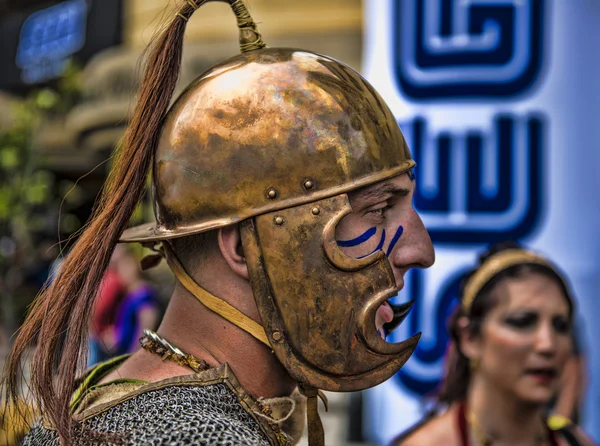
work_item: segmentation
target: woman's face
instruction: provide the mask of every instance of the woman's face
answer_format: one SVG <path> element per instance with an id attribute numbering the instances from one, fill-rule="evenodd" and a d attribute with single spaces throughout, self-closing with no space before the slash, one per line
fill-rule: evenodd
<path id="1" fill-rule="evenodd" d="M 511 393 L 518 399 L 532 403 L 546 404 L 556 392 L 561 371 L 572 350 L 571 329 L 567 299 L 557 282 L 543 274 L 531 273 L 518 279 L 506 279 L 499 283 L 493 292 L 497 292 L 497 304 L 485 317 L 478 339 L 472 341 L 479 346 L 474 346 L 479 363 L 475 373 L 480 374 L 486 384 L 496 386 L 506 392 Z"/>

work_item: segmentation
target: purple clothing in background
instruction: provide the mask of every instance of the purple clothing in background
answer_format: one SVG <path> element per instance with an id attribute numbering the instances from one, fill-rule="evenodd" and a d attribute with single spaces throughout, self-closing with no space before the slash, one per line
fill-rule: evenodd
<path id="1" fill-rule="evenodd" d="M 139 340 L 137 334 L 144 328 L 155 328 L 153 327 L 140 327 L 139 313 L 145 308 L 149 307 L 156 308 L 157 304 L 154 290 L 148 285 L 144 284 L 137 289 L 126 294 L 123 299 L 119 307 L 115 325 L 115 349 L 113 354 L 119 355 L 135 351 L 139 346 Z"/>

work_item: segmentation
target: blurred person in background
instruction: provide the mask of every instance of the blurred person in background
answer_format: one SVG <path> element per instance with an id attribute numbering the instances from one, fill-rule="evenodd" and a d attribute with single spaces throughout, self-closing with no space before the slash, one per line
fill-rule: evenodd
<path id="1" fill-rule="evenodd" d="M 133 352 L 139 348 L 139 340 L 143 335 L 144 329 L 155 330 L 160 317 L 160 307 L 155 289 L 144 278 L 138 260 L 128 248 L 118 245 L 115 249 L 107 270 L 101 284 L 90 328 L 90 349 L 88 355 L 88 364 L 92 365 L 110 358 Z"/>
<path id="2" fill-rule="evenodd" d="M 25 348 L 34 344 L 37 348 L 32 370 L 33 393 L 44 410 L 44 419 L 34 424 L 23 444 L 82 444 L 121 440 L 128 444 L 223 444 L 288 445 L 297 442 L 304 427 L 304 406 L 307 414 L 309 445 L 324 445 L 324 430 L 317 410 L 321 390 L 354 391 L 377 385 L 395 374 L 416 347 L 418 335 L 396 344 L 383 340 L 384 325 L 403 319 L 410 306 L 393 309 L 387 301 L 403 287 L 405 273 L 413 267 L 429 268 L 435 259 L 431 240 L 412 204 L 416 181 L 411 169 L 416 166 L 394 115 L 373 87 L 347 65 L 329 57 L 299 49 L 267 48 L 242 0 L 226 0 L 238 20 L 241 53 L 209 69 L 172 101 L 179 72 L 186 23 L 205 1 L 182 0 L 150 48 L 136 107 L 98 207 L 63 263 L 52 287 L 38 297 L 16 340 L 7 374 L 9 396 L 18 395 L 14 383 Z M 146 331 L 137 352 L 105 362 L 81 377 L 91 315 L 102 279 L 117 242 L 138 242 L 155 251 L 154 262 L 164 258 L 178 280 L 157 332 Z M 119 311 L 125 315 L 140 314 L 147 296 L 132 258 L 118 267 L 133 302 Z M 145 189 L 151 166 L 156 221 L 127 229 Z"/>
<path id="3" fill-rule="evenodd" d="M 123 246 L 117 246 L 112 254 L 111 259 L 99 289 L 98 296 L 95 305 L 90 326 L 90 339 L 88 355 L 88 365 L 90 366 L 103 361 L 109 358 L 111 354 L 109 346 L 112 347 L 115 343 L 114 326 L 119 306 L 122 300 L 125 290 L 118 272 L 118 267 L 119 259 L 123 256 L 124 250 Z"/>
<path id="4" fill-rule="evenodd" d="M 107 331 L 112 334 L 104 337 L 105 347 L 112 356 L 132 353 L 140 347 L 139 341 L 142 337 L 144 329 L 155 330 L 159 320 L 160 314 L 156 293 L 152 286 L 144 279 L 138 259 L 126 248 L 121 247 L 122 252 L 115 261 L 114 269 L 118 283 L 122 288 L 123 298 L 112 308 L 115 313 L 113 326 L 107 327 Z"/>
<path id="5" fill-rule="evenodd" d="M 478 266 L 465 278 L 461 291 L 461 301 L 450 322 L 451 339 L 442 389 L 438 396 L 438 414 L 430 417 L 394 441 L 394 445 L 417 446 L 423 445 L 464 446 L 535 445 L 570 446 L 593 444 L 573 422 L 547 423 L 547 408 L 557 393 L 562 394 L 561 389 L 571 393 L 560 377 L 566 378 L 570 385 L 577 385 L 568 365 L 573 353 L 573 323 L 574 303 L 566 279 L 549 260 L 540 255 L 524 249 L 513 241 L 492 246 L 480 259 Z M 569 404 L 569 412 L 574 408 Z"/>

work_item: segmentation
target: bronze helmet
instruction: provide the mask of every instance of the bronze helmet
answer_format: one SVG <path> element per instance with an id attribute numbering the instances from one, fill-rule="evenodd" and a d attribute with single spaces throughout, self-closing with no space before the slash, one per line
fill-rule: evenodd
<path id="1" fill-rule="evenodd" d="M 335 226 L 351 210 L 346 193 L 408 171 L 415 165 L 393 114 L 373 87 L 353 69 L 327 56 L 297 49 L 263 48 L 243 53 L 216 65 L 197 78 L 179 97 L 166 116 L 153 163 L 153 186 L 156 222 L 127 230 L 120 240 L 128 242 L 158 242 L 240 223 L 243 246 L 261 322 L 272 349 L 293 378 L 306 385 L 331 391 L 350 391 L 371 387 L 389 378 L 404 364 L 416 346 L 418 336 L 397 344 L 387 343 L 376 334 L 374 319 L 378 306 L 398 292 L 389 262 L 382 251 L 361 259 L 348 258 L 336 245 Z"/>

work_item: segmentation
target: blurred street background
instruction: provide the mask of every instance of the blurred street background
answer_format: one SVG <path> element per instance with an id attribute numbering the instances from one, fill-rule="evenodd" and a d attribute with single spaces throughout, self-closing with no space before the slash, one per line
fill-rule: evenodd
<path id="1" fill-rule="evenodd" d="M 415 204 L 436 245 L 437 263 L 431 270 L 411 273 L 397 301 L 416 300 L 415 309 L 391 340 L 397 342 L 419 331 L 424 335 L 414 356 L 397 376 L 375 389 L 357 394 L 330 394 L 330 413 L 323 414 L 327 445 L 384 444 L 422 418 L 439 383 L 448 338 L 444 324 L 456 301 L 459 280 L 487 244 L 508 239 L 520 241 L 550 256 L 570 276 L 578 303 L 577 335 L 585 365 L 584 396 L 577 410 L 581 424 L 596 440 L 600 439 L 600 312 L 597 295 L 600 286 L 600 174 L 600 124 L 600 62 L 597 56 L 600 39 L 600 3 L 589 0 L 495 0 L 246 0 L 268 46 L 307 48 L 339 59 L 364 74 L 385 99 L 396 116 L 418 165 Z M 143 51 L 162 19 L 173 14 L 173 3 L 166 0 L 0 0 L 0 366 L 34 296 L 52 275 L 89 216 L 111 163 L 110 154 L 119 142 L 132 111 Z M 136 266 L 145 253 L 138 246 L 116 252 L 90 333 L 90 363 L 138 347 L 135 335 L 126 338 L 118 324 L 121 312 L 132 311 L 131 303 L 141 295 L 153 310 L 143 316 L 149 326 L 159 319 L 174 283 L 165 265 L 142 274 Z M 214 63 L 238 53 L 235 20 L 226 4 L 207 4 L 189 21 L 179 91 Z M 149 196 L 131 223 L 143 222 L 153 215 Z"/>

